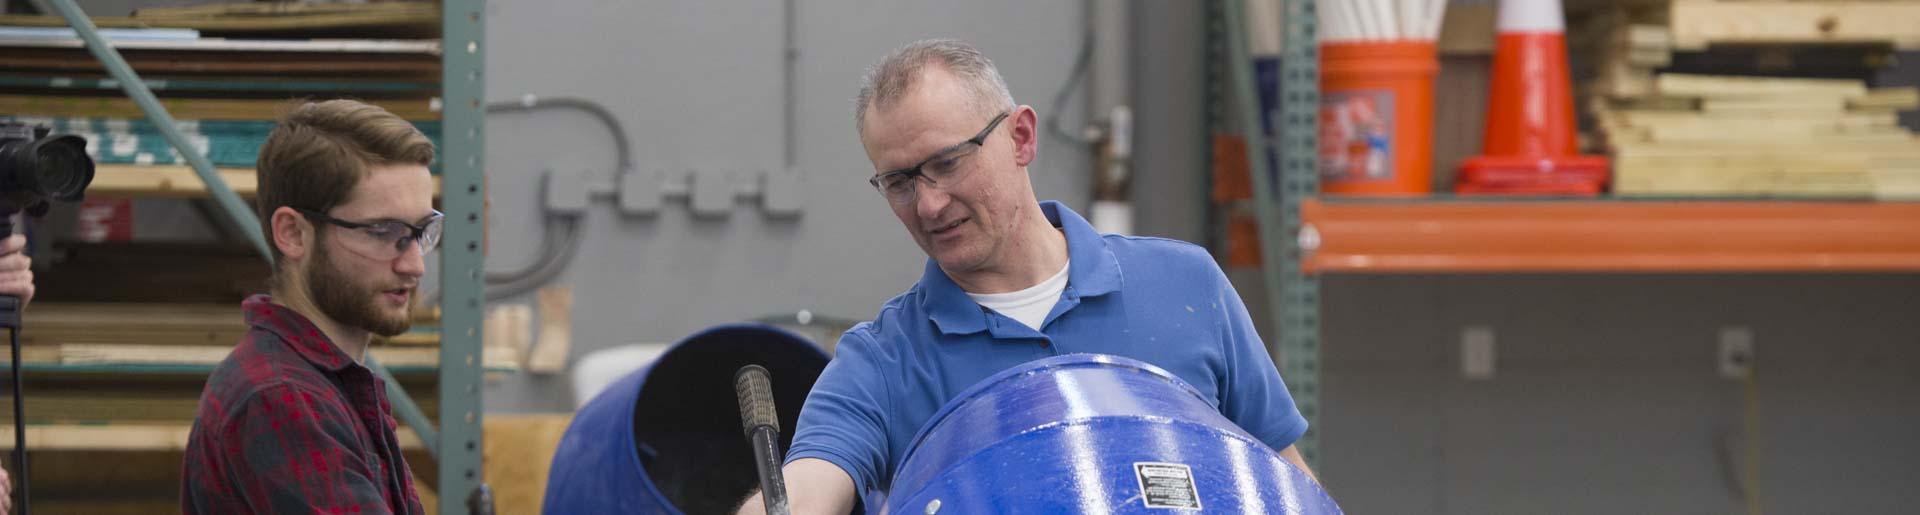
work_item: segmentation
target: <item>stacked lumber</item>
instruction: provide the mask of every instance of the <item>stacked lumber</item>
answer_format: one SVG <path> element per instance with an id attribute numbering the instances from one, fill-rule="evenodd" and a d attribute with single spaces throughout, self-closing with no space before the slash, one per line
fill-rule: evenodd
<path id="1" fill-rule="evenodd" d="M 1907 0 L 1675 0 L 1668 4 L 1668 24 L 1676 49 L 1697 50 L 1715 44 L 1783 44 L 1888 43 L 1899 49 L 1920 49 L 1920 3 Z"/>
<path id="2" fill-rule="evenodd" d="M 103 28 L 186 28 L 217 35 L 307 35 L 343 32 L 358 34 L 377 34 L 389 37 L 438 37 L 441 15 L 438 2 L 318 3 L 294 2 L 258 2 L 194 6 L 141 8 L 126 17 L 92 17 L 93 22 Z M 65 20 L 57 16 L 25 15 L 0 15 L 0 26 L 65 27 Z"/>
<path id="3" fill-rule="evenodd" d="M 1615 194 L 1627 195 L 1692 196 L 1823 196 L 1905 198 L 1920 196 L 1920 139 L 1899 124 L 1898 112 L 1920 108 L 1920 90 L 1910 87 L 1870 88 L 1861 80 L 1782 76 L 1790 72 L 1831 77 L 1861 77 L 1871 69 L 1838 69 L 1832 63 L 1864 63 L 1878 60 L 1835 58 L 1831 55 L 1881 55 L 1893 49 L 1920 47 L 1920 1 L 1637 0 L 1602 5 L 1576 15 L 1570 24 L 1569 45 L 1576 56 L 1589 56 L 1575 72 L 1592 122 L 1588 141 L 1615 155 Z M 1909 20 L 1895 31 L 1892 21 Z"/>
<path id="4" fill-rule="evenodd" d="M 148 347 L 179 348 L 200 345 L 213 345 L 229 348 L 244 336 L 247 329 L 237 304 L 137 303 L 70 303 L 40 302 L 32 306 L 30 329 L 21 333 L 22 343 L 31 346 L 45 344 L 140 344 Z M 437 342 L 438 334 L 430 325 L 392 338 L 376 338 L 376 345 L 417 346 L 424 350 L 432 350 L 431 345 Z M 182 364 L 217 363 L 220 359 L 198 360 L 182 357 Z"/>
<path id="5" fill-rule="evenodd" d="M 97 25 L 120 28 L 103 34 L 168 109 L 196 153 L 207 154 L 217 167 L 251 168 L 273 120 L 294 100 L 351 98 L 369 101 L 418 124 L 432 138 L 440 133 L 434 97 L 439 89 L 441 46 L 436 39 L 338 39 L 394 36 L 433 37 L 437 30 L 387 30 L 414 26 L 437 27 L 440 8 L 433 2 L 389 2 L 369 4 L 255 3 L 148 9 L 124 19 L 95 19 Z M 187 162 L 144 115 L 73 32 L 59 17 L 0 15 L 0 119 L 53 127 L 57 132 L 87 137 L 95 162 L 104 164 L 175 165 Z M 252 39 L 214 37 L 215 33 Z"/>
<path id="6" fill-rule="evenodd" d="M 0 112 L 36 112 L 41 116 L 0 116 L 0 121 L 11 121 L 49 128 L 55 133 L 76 135 L 87 139 L 97 165 L 184 165 L 188 162 L 171 146 L 155 124 L 143 119 L 134 105 L 126 99 L 101 97 L 47 97 L 0 95 Z M 286 100 L 207 99 L 172 99 L 165 102 L 171 114 L 196 118 L 177 122 L 176 127 L 195 151 L 205 156 L 216 167 L 251 169 L 258 159 L 260 149 L 272 128 L 272 122 L 250 119 L 284 108 Z M 432 114 L 426 101 L 387 101 L 374 103 L 400 115 L 431 118 Z M 419 121 L 414 124 L 438 146 L 440 129 L 438 121 Z"/>
<path id="7" fill-rule="evenodd" d="M 1615 192 L 1623 195 L 1844 196 L 1906 197 L 1920 194 L 1920 139 L 1897 123 L 1896 111 L 1920 108 L 1920 90 L 1913 87 L 1868 89 L 1861 81 L 1664 74 L 1655 78 L 1651 96 L 1597 101 L 1593 108 L 1598 125 L 1615 157 Z"/>

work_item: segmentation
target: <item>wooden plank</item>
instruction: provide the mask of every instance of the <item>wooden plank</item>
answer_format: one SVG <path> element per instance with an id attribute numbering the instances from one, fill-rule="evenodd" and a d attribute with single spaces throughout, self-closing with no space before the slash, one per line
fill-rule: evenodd
<path id="1" fill-rule="evenodd" d="M 1706 98 L 1702 102 L 1701 111 L 1710 114 L 1755 113 L 1831 113 L 1837 115 L 1845 111 L 1846 107 L 1844 97 L 1788 96 L 1725 97 Z"/>
<path id="2" fill-rule="evenodd" d="M 1747 127 L 1724 126 L 1668 127 L 1656 126 L 1646 127 L 1646 140 L 1657 143 L 1684 143 L 1707 142 L 1742 143 L 1768 146 L 1780 144 L 1875 143 L 1897 145 L 1912 142 L 1913 136 L 1900 127 L 1881 127 L 1845 130 L 1834 128 L 1814 128 L 1790 125 L 1776 126 L 1758 125 Z"/>
<path id="3" fill-rule="evenodd" d="M 1886 112 L 1920 109 L 1920 88 L 1912 87 L 1899 87 L 1897 88 L 1877 88 L 1862 95 L 1848 98 L 1846 103 L 1848 108 L 1852 110 Z"/>
<path id="4" fill-rule="evenodd" d="M 1496 33 L 1496 14 L 1495 5 L 1491 2 L 1460 3 L 1456 2 L 1446 6 L 1441 31 L 1436 44 L 1439 53 L 1445 55 L 1490 55 L 1494 50 Z"/>
<path id="5" fill-rule="evenodd" d="M 419 80 L 440 74 L 439 61 L 435 56 L 422 54 L 273 52 L 225 52 L 128 49 L 122 52 L 124 60 L 140 74 L 188 73 L 201 74 L 299 75 L 321 77 L 362 76 L 379 76 L 390 79 Z M 86 50 L 61 48 L 16 48 L 0 53 L 0 66 L 16 71 L 79 71 L 96 72 L 105 69 L 96 61 L 88 61 L 91 56 Z"/>
<path id="6" fill-rule="evenodd" d="M 1671 63 L 1672 51 L 1670 38 L 1665 26 L 1646 24 L 1632 24 L 1620 23 L 1612 28 L 1606 49 L 1610 59 L 1623 61 L 1632 67 L 1643 68 L 1665 67 Z"/>
<path id="7" fill-rule="evenodd" d="M 23 342 L 31 344 L 94 343 L 129 343 L 187 345 L 233 345 L 244 335 L 247 329 L 236 305 L 107 303 L 71 303 L 45 302 L 32 305 L 33 324 L 21 334 Z"/>
<path id="8" fill-rule="evenodd" d="M 1867 88 L 1861 80 L 1724 76 L 1668 73 L 1655 78 L 1656 89 L 1661 94 L 1671 96 L 1702 97 L 1708 98 L 1761 96 L 1766 97 L 1801 96 L 1811 95 L 1844 97 L 1867 94 Z"/>
<path id="9" fill-rule="evenodd" d="M 89 195 L 110 198 L 208 198 L 208 193 L 205 184 L 189 166 L 179 165 L 97 164 L 95 179 L 86 190 Z M 242 197 L 251 198 L 257 194 L 257 173 L 254 169 L 231 168 L 215 169 L 230 189 Z M 442 179 L 438 176 L 433 176 L 435 195 L 438 196 Z"/>
<path id="10" fill-rule="evenodd" d="M 192 421 L 198 407 L 198 392 L 190 389 L 169 389 L 163 390 L 145 389 L 130 385 L 115 389 L 100 389 L 51 391 L 47 388 L 33 389 L 30 385 L 25 399 L 28 423 L 75 423 Z M 0 414 L 0 424 L 12 426 L 11 396 L 0 400 L 0 407 L 6 410 Z"/>
<path id="11" fill-rule="evenodd" d="M 492 486 L 497 513 L 540 513 L 549 477 L 548 473 L 559 442 L 571 422 L 571 414 L 491 414 L 483 421 L 485 477 Z"/>
<path id="12" fill-rule="evenodd" d="M 28 448 L 32 450 L 103 450 L 126 451 L 184 451 L 191 429 L 191 424 L 29 424 L 26 429 Z M 404 428 L 396 432 L 401 448 L 410 450 L 423 448 L 416 434 Z M 14 442 L 12 424 L 6 424 L 0 430 L 0 450 L 12 450 Z"/>
<path id="13" fill-rule="evenodd" d="M 1787 197 L 1823 197 L 1870 198 L 1874 193 L 1873 180 L 1866 174 L 1793 174 L 1775 175 L 1759 174 L 1730 177 L 1713 177 L 1682 174 L 1655 178 L 1644 177 L 1618 180 L 1615 184 L 1615 194 L 1624 196 L 1647 195 L 1698 196 Z"/>
<path id="14" fill-rule="evenodd" d="M 1641 158 L 1621 157 L 1616 164 L 1615 176 L 1621 178 L 1633 177 L 1642 173 L 1652 176 L 1678 175 L 1685 173 L 1721 173 L 1731 176 L 1741 176 L 1757 174 L 1816 173 L 1846 173 L 1863 174 L 1873 167 L 1868 160 L 1826 159 L 1815 157 L 1774 159 L 1766 157 L 1721 156 L 1697 158 Z"/>
<path id="15" fill-rule="evenodd" d="M 23 346 L 23 362 L 80 366 L 117 365 L 184 365 L 210 366 L 220 363 L 232 350 L 235 341 L 219 345 L 147 344 L 127 343 L 37 343 Z M 387 367 L 430 368 L 438 366 L 440 350 L 436 347 L 375 345 L 367 351 Z M 513 371 L 519 368 L 521 360 L 510 348 L 486 348 L 479 358 L 489 371 Z M 0 355 L 0 363 L 11 362 Z"/>
<path id="16" fill-rule="evenodd" d="M 1920 168 L 1914 168 L 1903 170 L 1876 170 L 1869 172 L 1873 182 L 1873 194 L 1876 199 L 1884 200 L 1903 201 L 1920 200 Z"/>
<path id="17" fill-rule="evenodd" d="M 571 309 L 574 301 L 571 286 L 559 285 L 541 288 L 538 293 L 540 328 L 538 339 L 527 360 L 529 370 L 536 373 L 559 373 L 566 368 L 571 346 Z"/>
<path id="18" fill-rule="evenodd" d="M 94 181 L 88 187 L 87 192 L 90 196 L 126 198 L 206 198 L 208 194 L 205 184 L 190 167 L 182 165 L 155 165 L 97 164 Z M 230 189 L 240 196 L 250 198 L 257 194 L 257 176 L 254 169 L 220 168 L 218 172 Z"/>
<path id="19" fill-rule="evenodd" d="M 275 2 L 199 6 L 143 8 L 126 17 L 92 17 L 96 25 L 107 28 L 146 28 L 163 27 L 188 28 L 211 32 L 239 32 L 243 33 L 359 29 L 363 32 L 396 32 L 429 35 L 437 34 L 441 20 L 437 2 L 384 2 L 352 4 Z M 0 26 L 66 26 L 64 19 L 56 16 L 0 15 Z"/>
<path id="20" fill-rule="evenodd" d="M 141 39 L 113 40 L 113 47 L 123 52 L 145 51 L 198 52 L 218 52 L 230 54 L 248 52 L 394 54 L 415 54 L 434 57 L 442 51 L 438 40 L 319 39 L 309 40 L 200 38 L 189 39 Z M 62 38 L 12 37 L 0 36 L 0 49 L 59 48 L 85 49 L 85 42 L 75 37 Z"/>
<path id="21" fill-rule="evenodd" d="M 255 94 L 271 92 L 293 95 L 337 95 L 343 93 L 381 95 L 431 95 L 440 92 L 437 81 L 421 80 L 404 81 L 379 78 L 354 78 L 350 77 L 328 78 L 291 77 L 229 76 L 205 77 L 179 74 L 143 75 L 142 80 L 159 95 L 174 92 L 222 92 L 226 94 Z M 10 72 L 0 75 L 0 88 L 35 90 L 120 92 L 122 88 L 118 81 L 101 73 Z"/>
<path id="22" fill-rule="evenodd" d="M 1851 112 L 1838 114 L 1820 113 L 1752 113 L 1748 112 L 1722 113 L 1710 113 L 1692 111 L 1617 109 L 1605 111 L 1607 115 L 1631 126 L 1649 127 L 1660 126 L 1681 127 L 1702 126 L 1725 127 L 1751 127 L 1759 125 L 1782 125 L 1812 129 L 1865 130 L 1898 127 L 1898 116 L 1891 113 L 1873 113 Z"/>
<path id="23" fill-rule="evenodd" d="M 1611 60 L 1603 65 L 1598 86 L 1600 92 L 1604 95 L 1616 98 L 1630 98 L 1650 96 L 1655 93 L 1655 78 L 1651 69 L 1632 65 L 1625 60 Z"/>
<path id="24" fill-rule="evenodd" d="M 1790 44 L 1801 43 L 1889 43 L 1901 49 L 1920 48 L 1920 30 L 1920 3 L 1859 1 L 1803 2 L 1776 0 L 1739 2 L 1676 0 L 1670 6 L 1670 28 L 1676 49 L 1700 50 L 1713 43 Z"/>
<path id="25" fill-rule="evenodd" d="M 25 116 L 145 119 L 144 115 L 131 100 L 122 96 L 95 97 L 0 95 L 0 113 Z M 283 109 L 293 104 L 292 100 L 233 99 L 175 99 L 160 99 L 172 116 L 181 120 L 274 120 Z M 439 115 L 426 100 L 367 100 L 400 117 L 413 121 L 437 120 Z"/>
<path id="26" fill-rule="evenodd" d="M 1811 156 L 1824 159 L 1836 156 L 1858 156 L 1876 158 L 1908 158 L 1920 155 L 1920 142 L 1910 142 L 1906 144 L 1891 144 L 1876 142 L 1855 143 L 1843 142 L 1812 144 L 1782 144 L 1761 148 L 1751 144 L 1729 143 L 1652 144 L 1639 144 L 1618 146 L 1614 149 L 1618 158 L 1639 157 L 1690 157 L 1756 159 L 1778 159 Z"/>

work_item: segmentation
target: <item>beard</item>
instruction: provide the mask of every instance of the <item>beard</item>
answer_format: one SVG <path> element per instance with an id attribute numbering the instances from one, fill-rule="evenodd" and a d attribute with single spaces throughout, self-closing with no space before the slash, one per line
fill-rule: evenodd
<path id="1" fill-rule="evenodd" d="M 319 310 L 337 323 L 366 330 L 384 337 L 392 337 L 405 332 L 411 327 L 411 317 L 405 310 L 397 315 L 387 313 L 378 302 L 385 288 L 355 282 L 356 275 L 340 269 L 337 263 L 332 259 L 324 240 L 316 240 L 314 261 L 307 274 L 307 285 Z"/>

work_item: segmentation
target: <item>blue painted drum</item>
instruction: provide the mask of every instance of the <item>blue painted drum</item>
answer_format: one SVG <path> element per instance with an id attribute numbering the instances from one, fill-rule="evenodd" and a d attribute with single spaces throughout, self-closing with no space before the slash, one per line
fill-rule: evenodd
<path id="1" fill-rule="evenodd" d="M 769 369 L 782 426 L 782 450 L 791 444 L 791 430 L 809 391 L 829 359 L 825 353 L 805 338 L 772 326 L 749 324 L 715 326 L 681 340 L 651 364 L 613 383 L 578 411 L 559 444 L 552 463 L 542 512 L 553 514 L 635 514 L 728 513 L 758 485 L 751 447 L 743 434 L 732 378 L 737 368 L 753 363 Z"/>
<path id="2" fill-rule="evenodd" d="M 1195 389 L 1164 370 L 1136 360 L 1107 355 L 1077 354 L 1043 359 L 1007 370 L 975 385 L 944 406 L 918 433 L 890 488 L 888 513 L 903 515 L 951 513 L 1165 513 L 1187 510 L 1221 513 L 1321 515 L 1342 513 L 1336 503 L 1311 479 L 1270 448 L 1228 421 Z"/>

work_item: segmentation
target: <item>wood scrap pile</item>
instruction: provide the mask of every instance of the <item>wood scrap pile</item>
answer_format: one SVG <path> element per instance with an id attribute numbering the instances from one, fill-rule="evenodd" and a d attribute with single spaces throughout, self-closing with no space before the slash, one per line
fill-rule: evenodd
<path id="1" fill-rule="evenodd" d="M 1768 78 L 1664 74 L 1656 77 L 1652 96 L 1604 100 L 1594 106 L 1595 115 L 1614 155 L 1616 194 L 1772 196 L 1857 196 L 1900 197 L 1920 195 L 1920 139 L 1897 123 L 1896 111 L 1920 108 L 1920 88 L 1869 89 L 1858 80 Z"/>
<path id="2" fill-rule="evenodd" d="M 1638 0 L 1600 5 L 1575 15 L 1569 27 L 1569 45 L 1580 65 L 1575 71 L 1591 124 L 1588 142 L 1614 155 L 1615 193 L 1623 195 L 1780 197 L 1831 196 L 1894 199 L 1920 198 L 1920 139 L 1899 121 L 1899 112 L 1920 108 L 1920 91 L 1909 85 L 1870 88 L 1866 80 L 1893 50 L 1920 47 L 1920 1 Z"/>
<path id="3" fill-rule="evenodd" d="M 103 28 L 184 28 L 222 36 L 308 36 L 342 31 L 362 35 L 375 34 L 386 37 L 437 38 L 442 20 L 438 2 L 311 3 L 301 2 L 252 2 L 191 6 L 142 8 L 125 17 L 93 17 L 94 24 Z M 56 15 L 0 15 L 0 26 L 65 27 L 66 21 Z"/>

